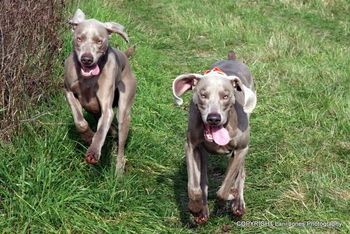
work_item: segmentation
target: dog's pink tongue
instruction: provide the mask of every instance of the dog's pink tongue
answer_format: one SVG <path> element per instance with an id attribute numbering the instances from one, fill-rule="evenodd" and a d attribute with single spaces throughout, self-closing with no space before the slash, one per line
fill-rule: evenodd
<path id="1" fill-rule="evenodd" d="M 92 69 L 91 74 L 94 75 L 98 75 L 100 72 L 99 66 L 97 65 L 96 64 L 95 68 Z"/>
<path id="2" fill-rule="evenodd" d="M 89 68 L 85 68 L 85 67 L 81 69 L 81 73 L 82 75 L 87 77 L 90 76 L 95 76 L 99 74 L 100 72 L 99 66 L 97 65 L 93 66 L 95 67 Z"/>
<path id="3" fill-rule="evenodd" d="M 211 129 L 214 142 L 218 144 L 223 146 L 228 144 L 230 140 L 230 137 L 228 132 L 227 129 L 221 126 L 222 127 L 212 127 Z"/>

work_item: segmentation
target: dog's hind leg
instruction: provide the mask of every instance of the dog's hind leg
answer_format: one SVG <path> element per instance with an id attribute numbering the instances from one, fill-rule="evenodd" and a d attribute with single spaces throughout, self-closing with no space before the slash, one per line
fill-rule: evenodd
<path id="1" fill-rule="evenodd" d="M 131 107 L 134 99 L 136 88 L 136 80 L 134 76 L 131 72 L 130 68 L 124 71 L 128 74 L 122 74 L 126 77 L 121 81 L 119 82 L 118 87 L 119 91 L 118 110 L 118 151 L 116 161 L 116 174 L 122 174 L 124 171 L 126 161 L 125 158 L 125 146 L 128 135 L 131 118 Z"/>

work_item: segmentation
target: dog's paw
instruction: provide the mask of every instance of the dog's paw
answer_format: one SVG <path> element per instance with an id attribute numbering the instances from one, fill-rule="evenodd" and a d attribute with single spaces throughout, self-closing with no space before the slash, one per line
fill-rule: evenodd
<path id="1" fill-rule="evenodd" d="M 203 215 L 205 214 L 201 213 L 196 216 L 194 216 L 194 222 L 198 225 L 202 225 L 206 223 L 207 223 L 208 219 L 208 215 Z"/>
<path id="2" fill-rule="evenodd" d="M 85 161 L 89 164 L 97 164 L 98 160 L 99 162 L 100 155 L 96 152 L 93 150 L 92 150 L 89 148 L 85 156 Z"/>
<path id="3" fill-rule="evenodd" d="M 209 215 L 209 212 L 208 205 L 204 205 L 202 201 L 203 200 L 192 200 L 194 201 L 190 201 L 188 207 L 194 218 L 194 222 L 198 225 L 201 225 L 207 223 Z"/>
<path id="4" fill-rule="evenodd" d="M 237 198 L 237 199 L 232 200 L 231 207 L 232 212 L 234 216 L 238 217 L 238 218 L 243 216 L 245 212 L 245 208 L 244 201 L 240 200 L 242 199 Z"/>

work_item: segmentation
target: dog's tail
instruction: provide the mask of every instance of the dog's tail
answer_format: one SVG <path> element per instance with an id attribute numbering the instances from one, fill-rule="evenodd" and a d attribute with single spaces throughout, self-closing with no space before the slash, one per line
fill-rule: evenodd
<path id="1" fill-rule="evenodd" d="M 125 51 L 124 50 L 125 55 L 129 58 L 134 54 L 136 46 L 134 45 L 130 47 Z"/>
<path id="2" fill-rule="evenodd" d="M 228 54 L 228 60 L 236 60 L 236 56 L 234 52 L 235 51 L 229 51 Z"/>

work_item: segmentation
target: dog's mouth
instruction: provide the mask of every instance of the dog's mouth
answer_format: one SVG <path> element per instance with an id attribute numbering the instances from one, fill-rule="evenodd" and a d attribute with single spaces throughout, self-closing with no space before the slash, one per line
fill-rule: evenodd
<path id="1" fill-rule="evenodd" d="M 214 142 L 219 145 L 222 146 L 226 145 L 230 142 L 230 138 L 229 133 L 227 129 L 221 125 L 222 126 L 215 126 L 207 124 L 204 124 L 204 135 L 206 140 L 210 142 Z"/>
<path id="2" fill-rule="evenodd" d="M 91 66 L 83 66 L 82 64 L 81 69 L 81 74 L 86 77 L 95 76 L 99 75 L 100 71 L 99 65 L 95 64 Z"/>

